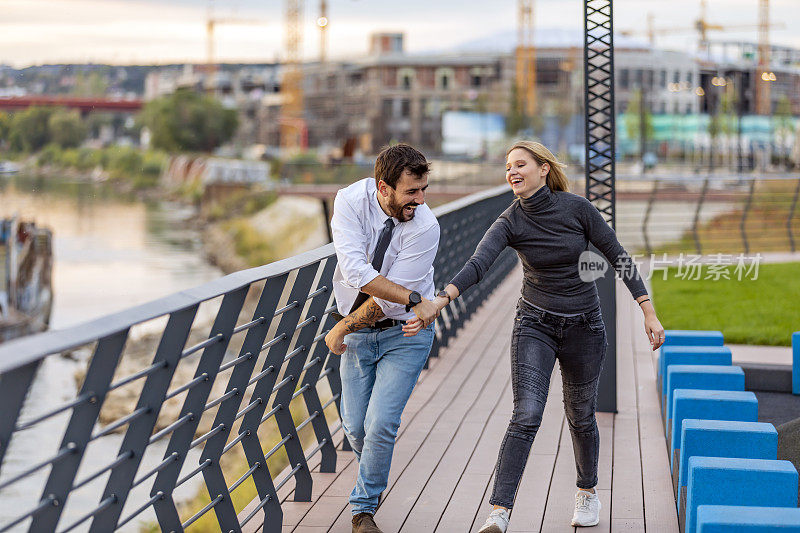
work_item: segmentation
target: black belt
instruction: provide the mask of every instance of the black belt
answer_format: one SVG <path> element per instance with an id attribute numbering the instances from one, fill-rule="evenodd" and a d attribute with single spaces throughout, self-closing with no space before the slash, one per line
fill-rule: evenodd
<path id="1" fill-rule="evenodd" d="M 387 329 L 403 323 L 404 322 L 399 320 L 393 319 L 385 319 L 375 323 L 374 328 L 384 330 L 382 329 Z"/>
<path id="2" fill-rule="evenodd" d="M 404 323 L 404 321 L 393 319 L 388 319 L 388 318 L 377 322 L 370 328 L 375 329 L 379 329 L 384 330 Z M 337 312 L 334 311 L 329 314 L 338 322 L 343 319 L 343 316 Z M 361 329 L 368 329 L 366 327 Z"/>

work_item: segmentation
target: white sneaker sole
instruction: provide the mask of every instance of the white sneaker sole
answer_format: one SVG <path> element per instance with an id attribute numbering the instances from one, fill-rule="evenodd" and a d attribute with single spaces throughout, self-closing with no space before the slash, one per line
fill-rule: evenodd
<path id="1" fill-rule="evenodd" d="M 571 525 L 575 527 L 590 527 L 598 525 L 600 520 L 599 514 L 602 509 L 602 504 L 598 501 L 598 519 L 590 523 L 581 523 L 574 519 L 571 521 Z"/>

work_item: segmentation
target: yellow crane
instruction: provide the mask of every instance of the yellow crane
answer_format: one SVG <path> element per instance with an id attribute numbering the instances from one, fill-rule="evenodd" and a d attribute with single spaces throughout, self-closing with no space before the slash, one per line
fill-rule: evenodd
<path id="1" fill-rule="evenodd" d="M 327 11 L 327 0 L 320 0 L 320 15 L 317 20 L 317 24 L 320 29 L 320 44 L 319 59 L 320 63 L 324 63 L 327 58 L 327 30 L 329 22 Z"/>
<path id="2" fill-rule="evenodd" d="M 234 18 L 230 17 L 220 18 L 214 16 L 213 0 L 209 0 L 206 23 L 206 70 L 208 74 L 207 84 L 213 84 L 213 76 L 217 69 L 215 57 L 215 29 L 217 25 L 222 24 L 257 25 L 267 24 L 267 21 L 256 19 Z"/>
<path id="3" fill-rule="evenodd" d="M 534 115 L 536 111 L 536 52 L 533 39 L 534 24 L 533 19 L 533 6 L 534 0 L 518 0 L 518 40 L 515 52 L 516 66 L 516 73 L 517 107 L 525 116 L 530 117 Z"/>
<path id="4" fill-rule="evenodd" d="M 759 29 L 758 52 L 758 75 L 756 79 L 756 113 L 766 115 L 771 114 L 771 82 L 775 80 L 775 75 L 769 69 L 770 65 L 769 14 L 769 0 L 759 0 Z"/>
<path id="5" fill-rule="evenodd" d="M 648 12 L 646 30 L 642 31 L 636 30 L 622 30 L 620 33 L 627 36 L 638 34 L 647 34 L 649 45 L 654 46 L 657 35 L 677 34 L 693 32 L 697 32 L 698 36 L 698 51 L 706 50 L 709 42 L 708 35 L 710 31 L 732 31 L 752 29 L 759 29 L 760 33 L 762 29 L 762 24 L 721 25 L 708 22 L 707 15 L 707 0 L 700 0 L 700 13 L 698 18 L 692 27 L 674 28 L 654 28 L 654 14 Z M 767 21 L 767 27 L 778 28 L 784 27 L 783 23 L 770 25 Z M 768 0 L 759 0 L 760 3 L 768 2 Z"/>
<path id="6" fill-rule="evenodd" d="M 302 18 L 302 0 L 286 0 L 286 55 L 281 90 L 282 99 L 280 116 L 279 118 L 281 147 L 288 149 L 305 148 L 307 144 L 307 131 L 303 115 L 303 78 L 301 66 Z"/>

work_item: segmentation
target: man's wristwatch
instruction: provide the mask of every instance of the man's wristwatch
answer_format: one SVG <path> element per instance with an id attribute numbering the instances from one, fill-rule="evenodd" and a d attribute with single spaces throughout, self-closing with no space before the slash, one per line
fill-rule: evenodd
<path id="1" fill-rule="evenodd" d="M 448 304 L 452 302 L 452 298 L 449 295 L 446 290 L 443 289 L 439 291 L 436 296 L 439 297 L 447 298 L 448 302 Z"/>
<path id="2" fill-rule="evenodd" d="M 421 295 L 416 291 L 412 291 L 409 295 L 409 299 L 408 303 L 405 308 L 408 313 L 412 308 L 421 303 L 422 299 Z"/>

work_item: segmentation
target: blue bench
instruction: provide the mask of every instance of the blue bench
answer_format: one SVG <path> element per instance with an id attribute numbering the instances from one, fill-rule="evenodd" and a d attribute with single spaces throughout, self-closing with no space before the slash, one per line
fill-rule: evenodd
<path id="1" fill-rule="evenodd" d="M 689 458 L 696 456 L 765 459 L 777 459 L 778 434 L 774 426 L 768 423 L 713 420 L 684 419 L 682 425 L 678 466 L 673 469 L 673 486 L 676 491 L 679 513 L 683 515 L 686 502 L 686 498 Z"/>
<path id="2" fill-rule="evenodd" d="M 788 508 L 741 506 L 699 505 L 697 513 L 697 533 L 771 533 L 778 530 L 782 533 L 800 533 L 800 508 Z"/>
<path id="3" fill-rule="evenodd" d="M 724 342 L 723 334 L 719 331 L 705 330 L 666 330 L 664 346 L 722 346 Z"/>
<path id="4" fill-rule="evenodd" d="M 665 428 L 667 432 L 667 439 L 670 439 L 670 421 L 672 417 L 672 404 L 674 391 L 678 389 L 694 389 L 744 391 L 745 375 L 741 367 L 735 366 L 689 365 L 670 365 L 667 371 L 667 387 L 665 391 Z"/>
<path id="5" fill-rule="evenodd" d="M 718 331 L 690 330 L 665 330 L 665 341 L 659 351 L 659 359 L 665 348 L 681 346 L 724 346 L 724 339 L 722 333 Z M 657 368 L 657 375 L 662 376 L 662 368 L 659 364 Z"/>
<path id="6" fill-rule="evenodd" d="M 682 531 L 686 533 L 695 533 L 697 529 L 697 510 L 700 505 L 712 504 L 797 508 L 798 473 L 791 462 L 779 460 L 745 459 L 695 456 L 689 459 L 687 500 L 685 521 L 679 518 L 679 523 L 685 524 Z"/>
<path id="7" fill-rule="evenodd" d="M 758 404 L 755 394 L 749 391 L 732 391 L 679 389 L 673 393 L 673 401 L 672 437 L 669 443 L 670 467 L 673 472 L 679 462 L 680 442 L 682 423 L 684 419 L 728 420 L 732 421 L 758 422 Z"/>
<path id="8" fill-rule="evenodd" d="M 659 372 L 660 378 L 657 382 L 659 395 L 663 395 L 666 388 L 666 383 L 667 375 L 666 368 L 673 364 L 684 364 L 713 365 L 730 366 L 732 363 L 732 355 L 729 347 L 721 346 L 671 346 L 667 347 L 662 347 L 659 363 Z M 664 413 L 664 407 L 662 404 L 662 417 Z"/>

